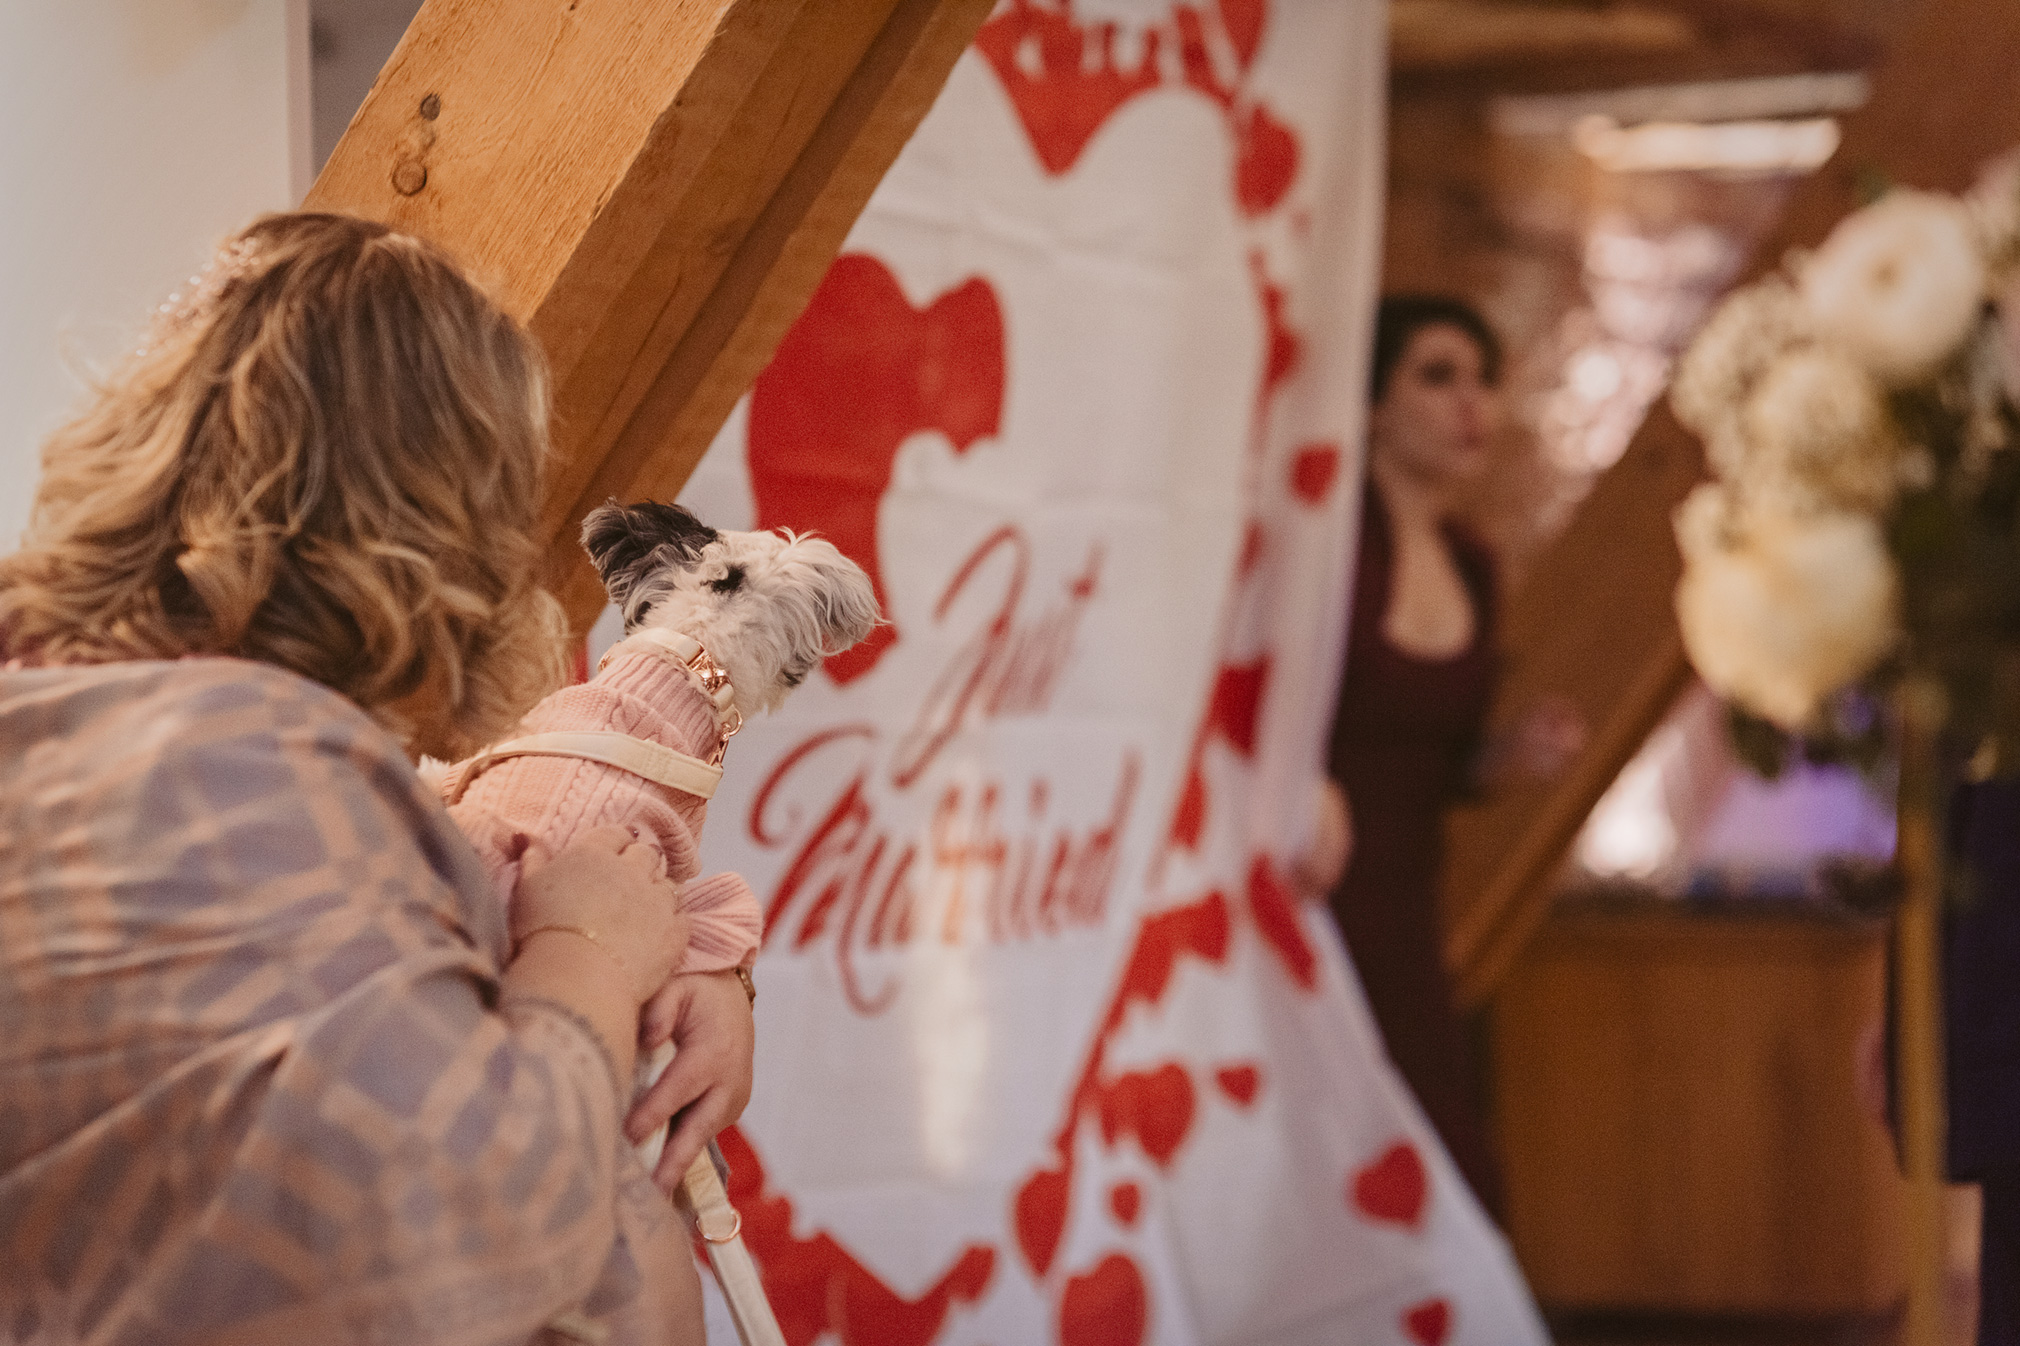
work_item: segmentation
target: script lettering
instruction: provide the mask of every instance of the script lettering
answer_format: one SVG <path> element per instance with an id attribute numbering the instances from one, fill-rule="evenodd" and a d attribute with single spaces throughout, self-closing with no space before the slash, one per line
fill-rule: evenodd
<path id="1" fill-rule="evenodd" d="M 1005 527 L 987 536 L 956 569 L 934 608 L 935 624 L 972 623 L 906 728 L 886 748 L 878 728 L 860 723 L 830 727 L 809 737 L 778 760 L 752 802 L 748 829 L 758 846 L 791 852 L 766 908 L 766 936 L 794 952 L 824 949 L 834 958 L 847 1001 L 865 1016 L 883 1012 L 899 994 L 904 961 L 884 956 L 929 940 L 948 946 L 1024 942 L 1102 924 L 1139 790 L 1143 764 L 1136 750 L 1122 748 L 1109 763 L 1075 763 L 1076 780 L 1109 778 L 1105 805 L 1090 817 L 1064 817 L 1053 781 L 930 772 L 963 730 L 985 720 L 1047 712 L 1075 648 L 1077 631 L 1099 588 L 1103 551 L 1097 544 L 1051 604 L 1033 619 L 1020 615 L 1030 585 L 1031 547 L 1018 529 Z"/>

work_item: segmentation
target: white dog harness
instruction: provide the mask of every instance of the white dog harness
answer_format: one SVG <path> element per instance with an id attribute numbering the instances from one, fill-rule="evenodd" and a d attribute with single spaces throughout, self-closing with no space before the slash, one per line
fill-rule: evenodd
<path id="1" fill-rule="evenodd" d="M 620 650 L 644 647 L 690 672 L 712 705 L 721 733 L 717 748 L 708 761 L 650 741 L 614 731 L 558 731 L 532 734 L 486 747 L 463 764 L 447 796 L 447 803 L 456 804 L 478 776 L 496 762 L 519 756 L 559 756 L 601 763 L 705 800 L 712 797 L 720 781 L 728 740 L 742 728 L 742 714 L 736 707 L 729 675 L 696 640 L 685 633 L 649 628 L 633 634 L 612 647 L 599 662 L 599 674 Z"/>

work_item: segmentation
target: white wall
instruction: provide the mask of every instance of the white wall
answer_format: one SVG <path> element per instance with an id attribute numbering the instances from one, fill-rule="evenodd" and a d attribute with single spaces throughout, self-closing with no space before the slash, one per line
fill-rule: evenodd
<path id="1" fill-rule="evenodd" d="M 202 265 L 219 239 L 260 212 L 288 208 L 307 186 L 310 164 L 307 0 L 0 0 L 0 553 L 14 548 L 28 514 L 41 438 L 76 405 L 82 387 L 77 370 L 110 362 L 132 342 L 145 314 Z"/>

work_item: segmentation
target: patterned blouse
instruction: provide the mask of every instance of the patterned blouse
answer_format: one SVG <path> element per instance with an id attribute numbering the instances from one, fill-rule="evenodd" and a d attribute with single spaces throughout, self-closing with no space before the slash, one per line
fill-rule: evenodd
<path id="1" fill-rule="evenodd" d="M 505 922 L 474 853 L 391 738 L 335 692 L 272 667 L 224 658 L 0 672 L 0 1340 L 57 1343 L 498 1343 L 578 1339 L 616 1343 L 700 1341 L 699 1287 L 684 1225 L 641 1168 L 619 1132 L 623 1091 L 595 1034 L 560 1004 L 499 997 Z"/>

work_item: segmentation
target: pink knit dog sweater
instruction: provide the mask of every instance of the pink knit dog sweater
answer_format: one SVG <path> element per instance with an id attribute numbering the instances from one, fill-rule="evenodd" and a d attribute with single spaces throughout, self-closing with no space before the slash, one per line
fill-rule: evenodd
<path id="1" fill-rule="evenodd" d="M 600 763 L 558 756 L 525 756 L 501 760 L 479 774 L 449 811 L 484 861 L 501 901 L 510 902 L 529 840 L 538 837 L 553 854 L 587 829 L 610 824 L 632 826 L 660 847 L 670 878 L 682 885 L 681 906 L 692 919 L 690 942 L 679 973 L 717 971 L 751 964 L 762 938 L 762 910 L 753 892 L 739 874 L 721 873 L 699 881 L 698 841 L 708 801 Z M 521 721 L 520 734 L 586 730 L 617 731 L 708 761 L 723 738 L 712 705 L 690 674 L 654 646 L 620 644 L 594 681 L 562 689 L 543 700 Z M 460 764 L 444 780 L 448 789 L 461 777 Z"/>

